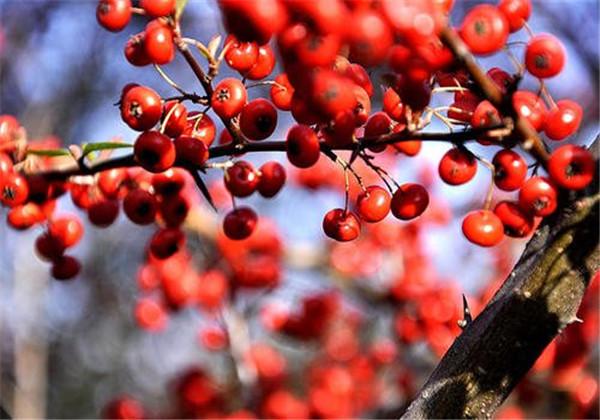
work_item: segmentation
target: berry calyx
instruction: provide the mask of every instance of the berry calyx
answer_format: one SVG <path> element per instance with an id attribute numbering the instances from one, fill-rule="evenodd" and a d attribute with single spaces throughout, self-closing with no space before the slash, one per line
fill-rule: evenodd
<path id="1" fill-rule="evenodd" d="M 473 53 L 479 55 L 488 55 L 498 51 L 505 45 L 509 32 L 509 24 L 503 13 L 496 7 L 492 5 L 485 4 L 476 6 L 469 11 L 463 21 L 460 31 L 460 35 L 471 51 Z"/>
<path id="2" fill-rule="evenodd" d="M 533 37 L 529 42 L 526 48 L 525 55 L 525 65 L 529 73 L 539 78 L 549 78 L 558 75 L 564 67 L 566 60 L 566 52 L 561 42 L 554 36 L 547 34 L 541 34 Z"/>
<path id="3" fill-rule="evenodd" d="M 123 91 L 120 106 L 121 116 L 124 122 L 131 128 L 137 131 L 144 131 L 153 128 L 158 122 L 162 114 L 162 105 L 160 96 L 153 90 L 144 86 L 134 86 L 126 85 Z"/>
<path id="4" fill-rule="evenodd" d="M 247 92 L 245 87 L 240 80 L 233 78 L 227 78 L 219 82 L 215 88 L 211 100 L 211 105 L 214 111 L 219 117 L 227 119 L 234 117 L 240 113 L 247 100 Z"/>

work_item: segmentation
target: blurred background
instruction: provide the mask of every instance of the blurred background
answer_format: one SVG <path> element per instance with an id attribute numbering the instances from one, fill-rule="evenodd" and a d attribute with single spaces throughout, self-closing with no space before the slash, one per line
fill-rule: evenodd
<path id="1" fill-rule="evenodd" d="M 173 397 L 167 390 L 175 376 L 190 366 L 203 365 L 221 380 L 232 366 L 229 352 L 210 352 L 197 340 L 200 330 L 220 323 L 216 316 L 187 308 L 172 315 L 167 330 L 155 335 L 137 328 L 132 311 L 139 293 L 136 278 L 145 258 L 144 244 L 154 230 L 133 225 L 122 216 L 107 230 L 86 225 L 85 241 L 74 252 L 82 260 L 84 271 L 75 281 L 63 283 L 50 280 L 48 265 L 37 259 L 32 247 L 39 230 L 16 232 L 0 222 L 0 405 L 24 417 L 95 418 L 110 399 L 123 393 L 133 395 L 155 412 L 167 412 Z M 31 139 L 57 138 L 64 145 L 120 138 L 131 144 L 137 136 L 121 120 L 116 103 L 125 84 L 132 81 L 150 86 L 165 97 L 176 94 L 151 67 L 133 68 L 123 57 L 123 47 L 130 34 L 141 31 L 146 21 L 134 18 L 128 29 L 116 35 L 101 29 L 95 19 L 96 1 L 0 0 L 0 114 L 16 115 Z M 388 337 L 392 329 L 394 306 L 388 302 L 378 303 L 365 298 L 362 288 L 351 285 L 353 275 L 340 275 L 327 256 L 333 249 L 320 230 L 324 212 L 343 204 L 343 195 L 338 188 L 312 190 L 294 181 L 272 200 L 245 199 L 260 215 L 275 221 L 285 248 L 292 257 L 283 267 L 279 287 L 269 293 L 253 291 L 236 302 L 240 311 L 251 304 L 275 302 L 296 309 L 303 296 L 333 289 L 343 296 L 343 304 L 350 313 L 359 313 L 374 336 Z M 482 202 L 490 175 L 482 167 L 474 181 L 453 189 L 441 183 L 435 175 L 438 161 L 449 146 L 431 142 L 416 158 L 402 159 L 390 170 L 399 183 L 429 179 L 440 208 L 447 212 L 448 222 L 427 224 L 422 230 L 421 243 L 438 281 L 459 286 L 453 297 L 459 305 L 461 291 L 471 295 L 481 294 L 488 284 L 499 252 L 473 247 L 460 234 L 461 216 Z M 585 121 L 573 143 L 589 144 L 598 132 L 599 35 L 598 30 L 599 2 L 595 0 L 535 1 L 530 25 L 535 32 L 551 32 L 563 41 L 569 54 L 564 73 L 547 82 L 554 99 L 576 99 L 585 111 Z M 224 34 L 215 2 L 208 0 L 190 0 L 182 22 L 184 34 L 207 43 L 214 34 Z M 251 341 L 266 340 L 286 355 L 292 368 L 312 346 L 271 337 L 256 315 L 247 319 Z M 182 86 L 198 93 L 202 90 L 180 56 L 163 69 Z M 400 257 L 390 253 L 376 260 L 360 282 L 383 283 L 390 263 Z M 502 254 L 512 264 L 527 241 L 504 240 Z M 406 402 L 391 396 L 389 404 L 361 414 L 372 417 L 393 413 Z M 452 20 L 459 23 L 467 8 L 478 2 L 457 0 Z M 281 113 L 274 139 L 283 139 L 292 119 Z M 487 69 L 494 66 L 512 69 L 504 56 L 480 60 Z M 67 197 L 58 203 L 58 213 L 78 212 Z M 192 247 L 215 250 L 214 244 L 200 236 Z M 435 354 L 421 362 L 424 376 L 436 360 Z M 477 144 L 472 150 L 490 158 L 493 153 Z M 524 86 L 536 91 L 538 82 L 525 78 Z M 218 216 L 205 216 L 202 223 L 218 223 Z M 268 157 L 256 155 L 247 158 L 258 164 Z M 269 92 L 258 87 L 250 95 L 263 96 Z M 429 130 L 442 131 L 445 126 L 434 122 Z M 218 181 L 222 174 L 214 170 L 208 179 Z M 380 109 L 380 92 L 372 108 Z M 349 256 L 359 251 L 348 244 Z M 517 46 L 512 50 L 519 56 L 523 50 Z M 565 413 L 544 412 L 546 417 Z M 282 156 L 271 155 L 267 158 L 282 160 Z M 526 36 L 518 32 L 516 40 Z"/>

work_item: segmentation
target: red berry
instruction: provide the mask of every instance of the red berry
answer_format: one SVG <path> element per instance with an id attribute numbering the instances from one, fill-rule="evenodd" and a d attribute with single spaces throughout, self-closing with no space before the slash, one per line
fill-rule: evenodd
<path id="1" fill-rule="evenodd" d="M 283 28 L 287 21 L 286 10 L 283 3 L 278 0 L 256 0 L 251 2 L 236 0 L 219 0 L 218 2 L 222 12 L 225 25 L 228 32 L 235 35 L 238 40 L 245 42 L 256 42 L 259 46 L 268 42 L 273 34 L 277 33 Z"/>
<path id="2" fill-rule="evenodd" d="M 225 60 L 229 66 L 240 73 L 244 73 L 248 71 L 256 64 L 258 57 L 258 46 L 253 42 L 241 42 L 236 40 L 234 36 L 229 36 L 225 44 L 229 46 L 225 54 Z"/>
<path id="3" fill-rule="evenodd" d="M 131 0 L 100 0 L 96 10 L 96 17 L 100 25 L 110 31 L 116 32 L 120 31 L 126 27 L 130 21 L 131 17 Z"/>
<path id="4" fill-rule="evenodd" d="M 176 153 L 174 144 L 169 138 L 157 131 L 146 131 L 139 136 L 136 141 L 134 147 L 134 153 L 136 161 L 145 169 L 150 172 L 156 173 L 165 171 L 171 167 L 174 163 L 176 158 Z"/>
<path id="5" fill-rule="evenodd" d="M 128 174 L 127 170 L 120 168 L 112 169 L 100 172 L 97 179 L 97 185 L 99 189 L 105 197 L 110 198 L 117 198 L 123 184 L 128 178 Z"/>
<path id="6" fill-rule="evenodd" d="M 268 76 L 273 70 L 275 66 L 276 62 L 275 54 L 272 49 L 269 45 L 261 45 L 258 50 L 258 56 L 256 62 L 252 67 L 245 75 L 246 78 L 250 80 L 260 80 Z"/>
<path id="7" fill-rule="evenodd" d="M 357 198 L 356 209 L 358 214 L 363 221 L 370 223 L 378 222 L 384 219 L 390 211 L 391 201 L 391 197 L 388 191 L 376 185 L 373 185 L 366 188 L 366 191 L 362 191 Z"/>
<path id="8" fill-rule="evenodd" d="M 206 144 L 197 138 L 186 135 L 181 135 L 175 139 L 174 143 L 176 151 L 177 159 L 179 161 L 200 167 L 205 164 L 209 157 L 209 150 Z"/>
<path id="9" fill-rule="evenodd" d="M 65 255 L 58 258 L 54 260 L 51 269 L 51 273 L 54 278 L 58 280 L 66 280 L 71 279 L 78 275 L 81 269 L 81 265 L 77 259 L 73 257 Z"/>
<path id="10" fill-rule="evenodd" d="M 332 147 L 342 147 L 349 146 L 353 143 L 356 124 L 355 116 L 353 111 L 348 110 L 348 111 L 338 113 L 334 119 L 326 126 L 322 128 L 321 133 L 325 143 Z"/>
<path id="11" fill-rule="evenodd" d="M 339 208 L 328 211 L 323 220 L 323 229 L 326 235 L 331 238 L 341 242 L 345 242 L 354 240 L 359 236 L 361 228 L 360 222 L 357 216 L 353 213 L 340 208 Z"/>
<path id="12" fill-rule="evenodd" d="M 103 418 L 107 419 L 128 420 L 140 420 L 145 418 L 144 410 L 141 404 L 136 400 L 127 396 L 123 396 L 110 402 L 103 410 Z"/>
<path id="13" fill-rule="evenodd" d="M 182 170 L 173 168 L 161 173 L 153 175 L 151 181 L 155 194 L 165 197 L 169 197 L 179 193 L 183 188 L 185 184 L 185 179 Z"/>
<path id="14" fill-rule="evenodd" d="M 255 192 L 259 184 L 259 175 L 251 164 L 245 161 L 238 161 L 226 170 L 224 175 L 225 185 L 231 194 L 236 197 L 246 197 Z"/>
<path id="15" fill-rule="evenodd" d="M 211 105 L 215 113 L 222 118 L 228 119 L 233 117 L 240 113 L 247 100 L 247 92 L 245 87 L 240 80 L 233 78 L 227 78 L 219 82 L 215 88 L 211 98 Z"/>
<path id="16" fill-rule="evenodd" d="M 551 155 L 548 161 L 547 166 L 550 177 L 557 185 L 563 188 L 574 190 L 579 190 L 584 188 L 590 184 L 594 177 L 596 170 L 593 157 L 591 152 L 579 146 L 568 144 L 557 148 Z"/>
<path id="17" fill-rule="evenodd" d="M 489 210 L 476 210 L 469 213 L 464 219 L 462 225 L 462 229 L 463 233 L 468 240 L 473 243 L 484 247 L 488 247 L 496 245 L 503 239 L 503 225 L 499 217 Z"/>
<path id="18" fill-rule="evenodd" d="M 536 131 L 541 132 L 543 129 L 548 110 L 542 99 L 532 92 L 526 91 L 517 91 L 513 96 L 513 106 L 520 117 L 526 119 Z"/>
<path id="19" fill-rule="evenodd" d="M 106 227 L 111 225 L 115 221 L 118 216 L 119 212 L 119 202 L 116 200 L 110 200 L 104 199 L 94 202 L 88 209 L 88 217 L 91 223 L 99 227 Z"/>
<path id="20" fill-rule="evenodd" d="M 157 21 L 150 21 L 145 29 L 144 42 L 144 49 L 147 56 L 152 63 L 160 65 L 166 64 L 172 61 L 175 55 L 175 48 L 173 38 L 173 33 L 171 28 Z"/>
<path id="21" fill-rule="evenodd" d="M 49 223 L 48 230 L 49 234 L 60 242 L 61 246 L 65 248 L 69 248 L 77 244 L 81 239 L 83 235 L 83 226 L 79 219 L 75 216 L 64 216 L 53 220 Z"/>
<path id="22" fill-rule="evenodd" d="M 186 128 L 182 134 L 193 137 L 205 143 L 207 147 L 210 147 L 214 141 L 216 133 L 216 128 L 214 123 L 208 115 L 193 111 L 188 114 L 188 123 Z"/>
<path id="23" fill-rule="evenodd" d="M 383 102 L 383 111 L 391 118 L 398 122 L 406 122 L 405 113 L 405 109 L 404 105 L 401 100 L 400 96 L 391 88 L 387 88 L 384 94 L 382 102 Z"/>
<path id="24" fill-rule="evenodd" d="M 502 121 L 500 114 L 496 108 L 488 101 L 482 101 L 476 107 L 471 118 L 471 124 L 473 128 L 489 128 L 500 125 Z M 477 140 L 482 144 L 486 145 L 491 144 L 494 140 L 493 138 L 489 138 L 485 136 L 480 136 Z"/>
<path id="25" fill-rule="evenodd" d="M 243 108 L 240 114 L 239 122 L 242 133 L 250 140 L 262 140 L 268 138 L 275 130 L 277 123 L 277 112 L 274 106 L 267 99 L 259 98 L 248 102 Z"/>
<path id="26" fill-rule="evenodd" d="M 271 99 L 276 107 L 281 110 L 286 111 L 291 110 L 291 106 L 292 98 L 294 92 L 294 88 L 290 83 L 286 74 L 282 73 L 283 74 L 278 75 L 274 80 L 276 84 L 273 84 L 270 90 L 270 95 Z"/>
<path id="27" fill-rule="evenodd" d="M 511 150 L 504 149 L 498 152 L 494 157 L 492 162 L 495 168 L 494 181 L 495 185 L 500 189 L 504 191 L 513 191 L 519 189 L 522 185 L 527 175 L 527 164 L 521 155 Z"/>
<path id="28" fill-rule="evenodd" d="M 314 106 L 318 115 L 326 119 L 334 118 L 340 112 L 354 109 L 357 103 L 357 101 L 352 88 L 354 84 L 349 80 L 333 71 L 323 70 L 312 74 L 309 92 L 310 96 L 310 104 Z"/>
<path id="29" fill-rule="evenodd" d="M 499 10 L 505 15 L 509 24 L 510 32 L 515 32 L 521 29 L 529 18 L 531 14 L 531 0 L 501 0 L 498 6 Z"/>
<path id="30" fill-rule="evenodd" d="M 27 204 L 18 206 L 11 208 L 7 215 L 7 222 L 9 226 L 17 230 L 24 230 L 28 229 L 34 225 L 43 222 L 46 218 L 46 216 L 39 205 L 34 203 L 27 203 Z"/>
<path id="31" fill-rule="evenodd" d="M 131 221 L 137 224 L 142 225 L 150 224 L 155 220 L 157 204 L 154 195 L 147 191 L 140 188 L 133 189 L 125 197 L 123 201 L 123 208 L 126 215 Z"/>
<path id="32" fill-rule="evenodd" d="M 175 101 L 170 101 L 165 104 L 163 115 L 164 133 L 170 137 L 177 137 L 182 134 L 188 125 L 187 116 L 187 109 L 182 103 Z"/>
<path id="33" fill-rule="evenodd" d="M 340 47 L 341 41 L 339 35 L 334 33 L 326 34 L 319 34 L 310 32 L 306 32 L 302 39 L 294 46 L 294 50 L 300 65 L 305 68 L 324 68 L 329 67 L 335 62 L 337 53 Z"/>
<path id="34" fill-rule="evenodd" d="M 509 32 L 509 25 L 507 20 L 503 13 L 495 6 L 487 4 L 483 4 L 474 7 L 468 12 L 463 21 L 460 31 L 460 35 L 473 54 L 488 55 L 499 51 L 506 43 Z"/>
<path id="35" fill-rule="evenodd" d="M 536 216 L 543 217 L 550 215 L 556 210 L 557 206 L 558 193 L 557 189 L 551 181 L 547 178 L 538 176 L 534 176 L 527 180 L 523 185 L 519 193 L 519 204 L 522 209 Z"/>
<path id="36" fill-rule="evenodd" d="M 266 198 L 274 197 L 281 189 L 285 183 L 286 179 L 286 172 L 284 167 L 276 161 L 265 162 L 259 169 L 260 175 L 260 180 L 257 188 L 259 193 Z"/>
<path id="37" fill-rule="evenodd" d="M 441 159 L 438 169 L 439 175 L 444 182 L 450 185 L 461 185 L 471 180 L 475 176 L 477 169 L 477 163 L 475 157 L 469 152 L 463 149 L 453 148 L 448 151 Z"/>
<path id="38" fill-rule="evenodd" d="M 539 78 L 549 78 L 555 76 L 561 72 L 565 64 L 566 58 L 566 52 L 561 42 L 553 36 L 548 34 L 541 34 L 533 37 L 528 43 L 525 54 L 525 64 L 528 71 L 533 75 Z"/>
<path id="39" fill-rule="evenodd" d="M 364 138 L 372 140 L 376 140 L 380 137 L 390 134 L 392 128 L 391 126 L 392 122 L 389 116 L 384 112 L 377 112 L 372 115 L 367 122 L 364 129 Z M 375 143 L 369 146 L 369 150 L 376 152 L 380 152 L 385 150 L 386 146 L 384 143 L 379 145 Z"/>
<path id="40" fill-rule="evenodd" d="M 0 115 L 0 144 L 12 141 L 16 133 L 19 129 L 20 125 L 17 119 L 11 115 L 3 114 L 5 115 Z"/>
<path id="41" fill-rule="evenodd" d="M 139 131 L 149 130 L 157 124 L 162 114 L 162 105 L 160 96 L 153 90 L 144 86 L 137 86 L 131 87 L 127 85 L 124 90 L 122 97 L 120 106 L 121 116 L 124 122 L 133 129 Z"/>
<path id="42" fill-rule="evenodd" d="M 158 259 L 161 260 L 167 259 L 179 251 L 185 245 L 185 235 L 180 229 L 166 228 L 157 231 L 150 240 L 150 251 L 153 256 Z"/>
<path id="43" fill-rule="evenodd" d="M 27 199 L 29 195 L 29 187 L 26 178 L 18 174 L 13 172 L 4 175 L 0 177 L 0 203 L 5 206 L 10 207 L 14 207 L 24 203 Z"/>
<path id="44" fill-rule="evenodd" d="M 500 219 L 504 227 L 504 233 L 508 236 L 518 238 L 522 238 L 527 236 L 532 232 L 534 225 L 534 217 L 530 214 L 522 210 L 518 203 L 507 201 L 501 201 L 495 207 L 494 212 Z"/>
<path id="45" fill-rule="evenodd" d="M 546 117 L 544 128 L 546 135 L 553 140 L 560 141 L 575 133 L 579 129 L 583 116 L 583 111 L 580 105 L 573 101 L 569 100 L 561 100 L 556 102 L 556 106 L 549 111 Z"/>
<path id="46" fill-rule="evenodd" d="M 223 224 L 224 233 L 229 238 L 235 240 L 241 240 L 250 236 L 255 229 L 258 219 L 256 214 L 250 207 L 238 207 L 227 214 L 224 219 Z"/>
<path id="47" fill-rule="evenodd" d="M 168 16 L 175 10 L 176 0 L 140 0 L 140 6 L 146 13 L 150 17 L 155 18 L 163 16 Z"/>
<path id="48" fill-rule="evenodd" d="M 393 34 L 388 24 L 380 14 L 380 13 L 374 10 L 365 10 L 352 13 L 348 26 L 352 28 L 348 33 L 348 41 L 350 48 L 350 53 L 349 58 L 352 62 L 361 64 L 367 67 L 375 66 L 382 63 L 385 59 L 394 41 Z"/>
<path id="49" fill-rule="evenodd" d="M 0 177 L 1 177 L 13 171 L 13 163 L 11 159 L 7 154 L 3 153 L 0 152 Z"/>
<path id="50" fill-rule="evenodd" d="M 407 183 L 400 186 L 393 194 L 391 204 L 391 210 L 393 215 L 400 220 L 410 220 L 419 216 L 427 209 L 429 202 L 429 195 L 426 189 L 422 185 L 413 183 Z"/>
<path id="51" fill-rule="evenodd" d="M 420 151 L 422 147 L 422 142 L 419 140 L 413 140 L 409 141 L 401 141 L 397 143 L 391 144 L 395 150 L 408 156 L 416 156 Z M 393 131 L 395 131 L 396 126 Z"/>
<path id="52" fill-rule="evenodd" d="M 295 125 L 288 133 L 286 143 L 286 151 L 288 159 L 292 165 L 301 168 L 307 168 L 313 166 L 318 160 L 320 156 L 320 146 L 318 138 L 315 132 L 309 127 L 305 125 Z"/>
<path id="53" fill-rule="evenodd" d="M 130 37 L 125 46 L 124 53 L 126 58 L 129 63 L 135 66 L 145 66 L 151 64 L 151 61 L 146 52 L 144 45 L 145 33 L 143 32 Z"/>
<path id="54" fill-rule="evenodd" d="M 166 226 L 171 228 L 178 227 L 185 221 L 189 211 L 190 205 L 187 199 L 181 195 L 176 195 L 178 196 L 171 197 L 167 200 L 163 200 L 160 204 L 160 213 Z"/>
<path id="55" fill-rule="evenodd" d="M 38 255 L 42 258 L 46 260 L 51 261 L 56 259 L 63 255 L 65 249 L 57 238 L 48 233 L 44 233 L 36 239 L 35 246 Z"/>
<path id="56" fill-rule="evenodd" d="M 134 316 L 137 323 L 141 328 L 150 331 L 160 331 L 165 328 L 167 321 L 167 314 L 163 305 L 159 302 L 152 298 L 141 298 L 136 303 L 134 311 Z"/>
<path id="57" fill-rule="evenodd" d="M 495 82 L 496 86 L 500 89 L 504 95 L 507 91 L 513 84 L 515 80 L 513 76 L 512 76 L 507 72 L 497 67 L 492 67 L 487 73 L 488 77 L 489 77 Z"/>

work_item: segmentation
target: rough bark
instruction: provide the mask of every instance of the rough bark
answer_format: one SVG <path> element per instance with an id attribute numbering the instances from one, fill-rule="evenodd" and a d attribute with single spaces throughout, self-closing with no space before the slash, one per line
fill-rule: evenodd
<path id="1" fill-rule="evenodd" d="M 579 193 L 565 193 L 561 200 L 562 205 L 554 215 L 545 219 L 527 245 L 522 256 L 502 286 L 480 315 L 467 326 L 445 355 L 402 418 L 489 418 L 533 365 L 546 346 L 571 323 L 577 321 L 576 314 L 588 285 L 600 264 L 598 212 L 600 197 L 597 178 L 592 186 Z M 592 146 L 597 157 L 599 144 L 597 139 Z"/>

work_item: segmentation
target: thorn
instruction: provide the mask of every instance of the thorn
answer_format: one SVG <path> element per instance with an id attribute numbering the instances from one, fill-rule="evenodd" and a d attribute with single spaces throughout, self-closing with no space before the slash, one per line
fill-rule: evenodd
<path id="1" fill-rule="evenodd" d="M 466 297 L 463 293 L 462 295 L 463 303 L 463 319 L 459 320 L 458 322 L 458 326 L 462 329 L 464 330 L 472 321 L 472 317 L 471 312 Z"/>
<path id="2" fill-rule="evenodd" d="M 198 172 L 194 169 L 189 169 L 189 172 L 192 176 L 196 184 L 200 190 L 202 194 L 207 201 L 216 213 L 218 211 L 214 203 L 211 195 L 206 185 L 200 176 Z"/>

